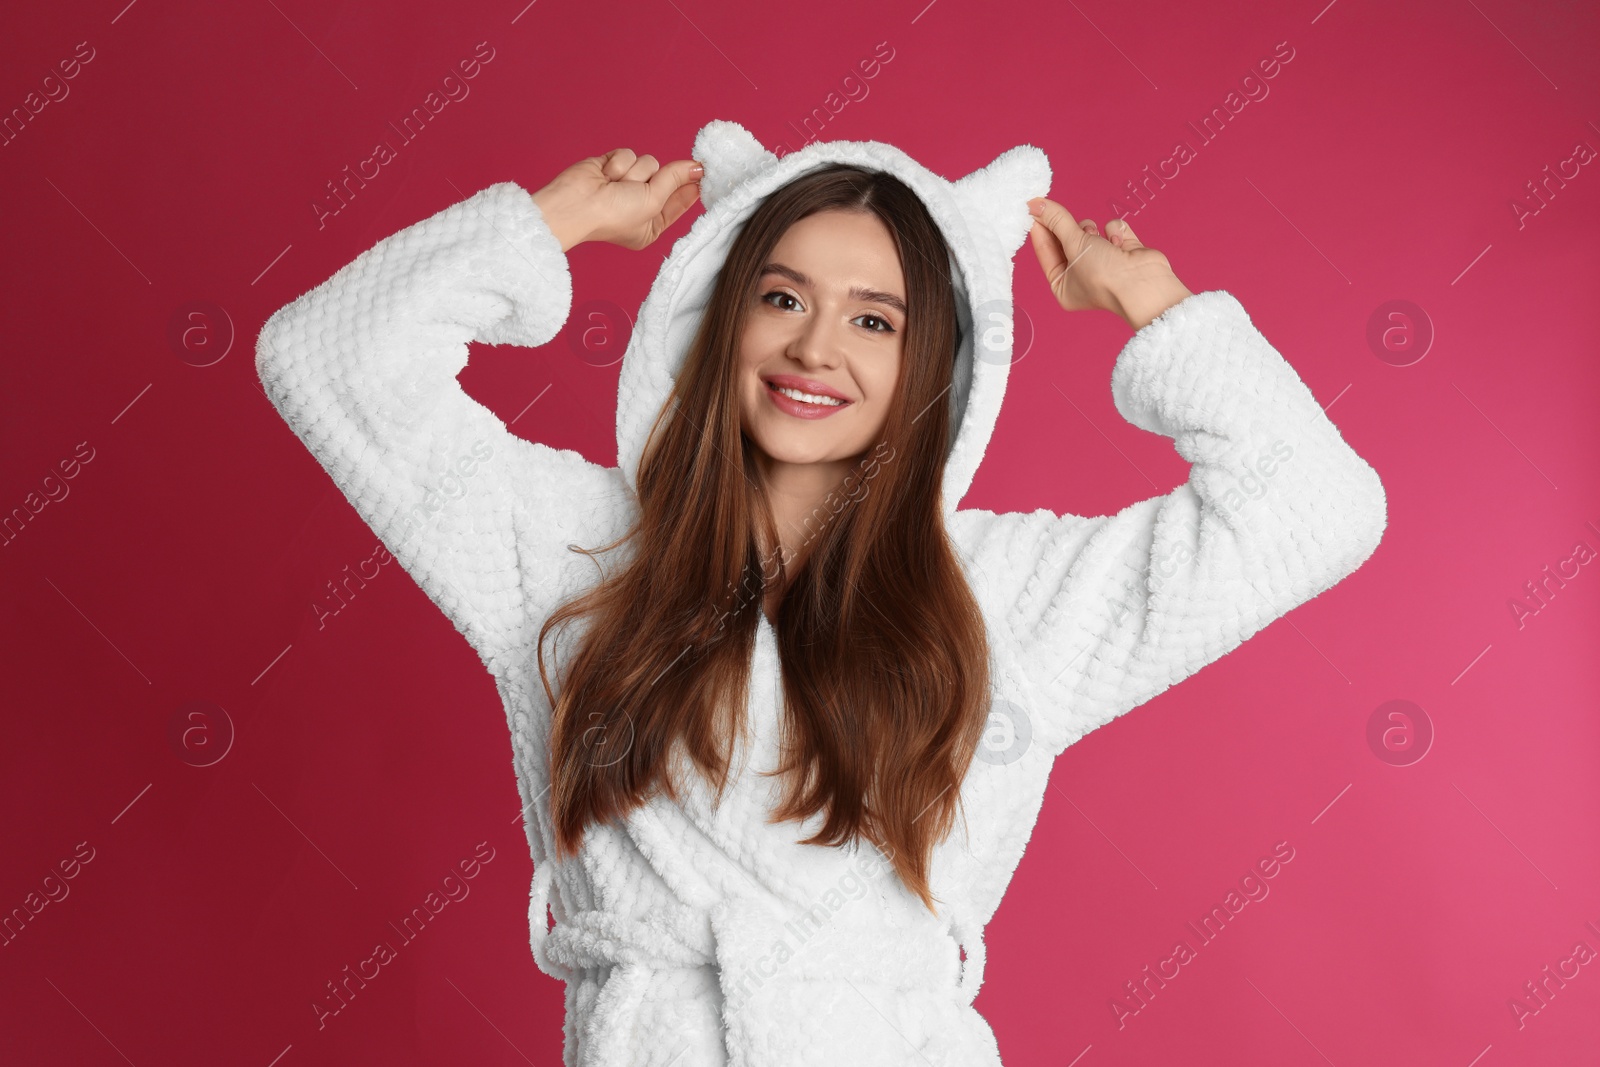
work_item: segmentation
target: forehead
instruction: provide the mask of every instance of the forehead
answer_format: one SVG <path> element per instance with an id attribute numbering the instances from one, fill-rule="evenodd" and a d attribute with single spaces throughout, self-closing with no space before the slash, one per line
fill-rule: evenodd
<path id="1" fill-rule="evenodd" d="M 799 271 L 810 279 L 812 285 L 822 289 L 845 289 L 852 285 L 866 284 L 892 292 L 903 293 L 903 276 L 898 252 L 891 231 L 879 217 L 872 213 L 829 210 L 812 214 L 792 224 L 775 245 L 769 259 Z"/>

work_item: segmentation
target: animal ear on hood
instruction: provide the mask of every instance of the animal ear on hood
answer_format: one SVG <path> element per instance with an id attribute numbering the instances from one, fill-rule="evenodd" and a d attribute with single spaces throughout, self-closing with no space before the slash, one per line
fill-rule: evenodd
<path id="1" fill-rule="evenodd" d="M 1033 216 L 1027 211 L 1027 202 L 1035 197 L 1047 195 L 1051 184 L 1051 168 L 1045 153 L 1033 145 L 1019 145 L 1002 153 L 986 166 L 970 173 L 952 183 L 953 191 L 961 205 L 962 214 L 970 220 L 983 220 L 1003 237 L 1004 248 L 1011 249 L 1018 247 L 1032 225 Z"/>
<path id="2" fill-rule="evenodd" d="M 708 210 L 727 193 L 756 173 L 776 163 L 779 157 L 761 145 L 754 135 L 737 123 L 726 120 L 713 120 L 705 125 L 696 136 L 693 148 L 693 158 L 702 164 L 705 170 L 700 182 L 700 196 L 703 206 Z"/>

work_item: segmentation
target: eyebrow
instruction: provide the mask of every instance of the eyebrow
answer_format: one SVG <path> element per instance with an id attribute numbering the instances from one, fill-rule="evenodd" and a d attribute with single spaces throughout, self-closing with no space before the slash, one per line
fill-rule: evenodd
<path id="1" fill-rule="evenodd" d="M 857 286 L 851 289 L 848 295 L 853 299 L 879 303 L 896 310 L 902 315 L 908 315 L 905 301 L 897 295 L 874 289 Z M 802 273 L 782 264 L 773 262 L 766 264 L 762 269 L 762 275 L 777 274 L 787 278 L 796 284 L 808 287 L 812 285 L 811 280 Z"/>

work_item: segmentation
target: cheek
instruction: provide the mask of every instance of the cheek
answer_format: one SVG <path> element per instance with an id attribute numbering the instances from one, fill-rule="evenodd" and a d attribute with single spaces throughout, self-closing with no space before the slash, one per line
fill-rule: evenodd
<path id="1" fill-rule="evenodd" d="M 855 448 L 869 448 L 874 439 L 880 435 L 887 422 L 888 413 L 894 399 L 899 377 L 899 362 L 897 358 L 888 360 L 874 360 L 858 365 L 855 374 L 856 381 L 869 401 L 862 413 L 865 417 L 855 430 L 860 439 L 854 442 Z"/>
<path id="2" fill-rule="evenodd" d="M 892 357 L 872 362 L 864 372 L 865 380 L 862 385 L 873 399 L 874 406 L 885 412 L 892 402 L 899 383 L 901 364 L 899 355 L 895 353 Z"/>
<path id="3" fill-rule="evenodd" d="M 783 347 L 788 342 L 781 322 L 770 315 L 762 314 L 759 309 L 752 309 L 747 315 L 743 324 L 740 345 L 741 360 L 758 363 L 771 355 L 775 350 Z"/>
<path id="4" fill-rule="evenodd" d="M 767 351 L 760 330 L 748 326 L 742 335 L 734 368 L 736 379 L 736 393 L 747 414 L 756 409 L 755 401 L 760 400 L 760 390 L 764 389 L 759 380 L 757 374 Z"/>

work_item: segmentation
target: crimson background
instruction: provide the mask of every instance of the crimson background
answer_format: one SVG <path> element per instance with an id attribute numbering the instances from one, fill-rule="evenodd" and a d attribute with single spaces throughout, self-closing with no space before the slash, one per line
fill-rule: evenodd
<path id="1" fill-rule="evenodd" d="M 679 159 L 706 120 L 736 119 L 772 147 L 799 148 L 801 118 L 825 108 L 824 138 L 888 140 L 951 179 L 1024 142 L 1050 154 L 1056 200 L 1101 222 L 1122 212 L 1192 288 L 1234 292 L 1386 484 L 1391 525 L 1376 555 L 1354 575 L 1189 680 L 1067 750 L 1010 893 L 988 931 L 988 978 L 978 999 L 1009 1064 L 1570 1064 L 1600 1049 L 1600 972 L 1589 964 L 1520 1025 L 1508 1002 L 1582 943 L 1600 949 L 1600 733 L 1594 716 L 1600 580 L 1590 562 L 1521 627 L 1509 604 L 1541 571 L 1600 548 L 1596 423 L 1597 176 L 1591 164 L 1534 200 L 1527 184 L 1599 140 L 1594 7 L 1574 2 L 983 4 L 959 0 L 773 6 L 691 0 L 656 3 L 110 3 L 12 6 L 0 34 L 0 108 L 8 113 L 84 40 L 95 58 L 0 151 L 5 237 L 0 515 L 34 502 L 82 441 L 94 451 L 61 498 L 6 534 L 0 554 L 7 688 L 0 782 L 0 912 L 20 906 L 82 841 L 95 856 L 0 954 L 0 1030 L 8 1064 L 557 1064 L 562 1054 L 562 987 L 536 971 L 527 946 L 528 861 L 499 699 L 475 655 L 405 574 L 391 565 L 321 627 L 311 603 L 377 542 L 261 394 L 250 357 L 264 318 L 383 237 L 499 179 L 537 188 L 572 160 L 619 146 Z M 1026 246 L 1016 258 L 1018 315 L 1035 330 L 968 506 L 1105 514 L 1181 483 L 1188 468 L 1166 439 L 1128 426 L 1112 407 L 1108 372 L 1128 329 L 1108 314 L 1061 312 Z M 539 351 L 476 346 L 461 384 L 525 435 L 613 463 L 616 366 L 562 337 Z M 310 1004 L 483 841 L 494 851 L 471 888 L 320 1031 Z M 1111 1001 L 1282 840 L 1295 857 L 1199 957 L 1120 1027 Z M 323 226 L 311 204 L 483 41 L 495 51 L 470 88 Z M 577 299 L 636 308 L 683 221 L 647 252 L 586 244 L 571 254 Z M 1422 760 L 1396 767 L 1368 746 L 1368 719 L 1390 699 L 1415 701 L 1436 733 Z M 1396 367 L 1366 341 L 1373 312 L 1396 298 L 1414 302 L 1436 336 L 1423 359 Z M 1209 145 L 1190 129 L 1282 42 L 1295 56 Z M 181 707 L 214 701 L 207 744 L 235 731 L 225 758 L 196 768 L 169 735 Z M 1141 206 L 1125 188 L 1184 138 L 1198 155 Z M 844 78 L 883 41 L 894 55 L 838 114 Z M 195 300 L 217 306 L 185 348 L 168 334 Z"/>

